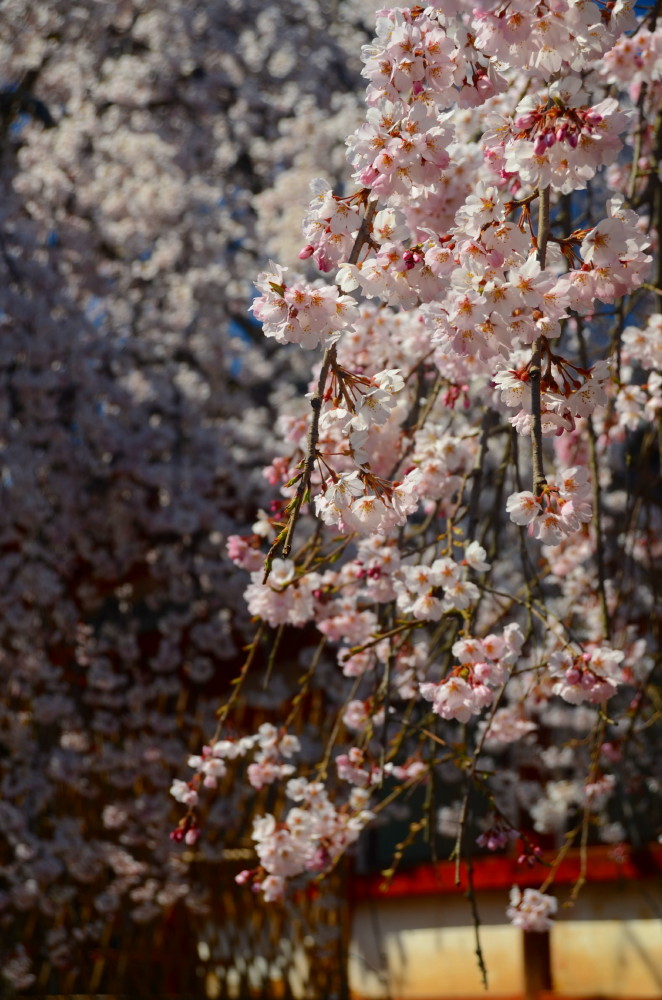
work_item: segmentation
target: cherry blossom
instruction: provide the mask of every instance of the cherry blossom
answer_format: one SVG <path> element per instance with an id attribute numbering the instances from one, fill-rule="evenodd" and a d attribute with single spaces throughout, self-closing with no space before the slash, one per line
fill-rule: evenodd
<path id="1" fill-rule="evenodd" d="M 514 925 L 528 931 L 546 931 L 552 928 L 552 917 L 556 914 L 558 907 L 557 899 L 532 888 L 526 888 L 523 893 L 515 886 L 511 889 L 510 898 L 510 906 L 507 911 L 507 915 Z"/>
<path id="2" fill-rule="evenodd" d="M 615 472 L 625 435 L 658 418 L 662 386 L 658 363 L 659 317 L 642 313 L 656 236 L 649 222 L 652 146 L 638 94 L 624 94 L 624 66 L 648 67 L 647 85 L 655 85 L 656 42 L 646 35 L 633 41 L 633 5 L 562 0 L 469 7 L 459 2 L 380 10 L 374 40 L 362 50 L 366 109 L 347 137 L 350 181 L 338 196 L 327 181 L 315 180 L 298 257 L 330 276 L 312 285 L 275 264 L 259 277 L 254 311 L 268 337 L 325 347 L 309 381 L 310 420 L 293 405 L 282 436 L 282 454 L 266 471 L 280 495 L 262 579 L 255 569 L 245 595 L 250 612 L 269 625 L 312 629 L 321 634 L 336 681 L 353 685 L 339 714 L 347 741 L 338 740 L 333 777 L 326 758 L 319 766 L 321 802 L 335 782 L 378 798 L 385 776 L 405 786 L 441 767 L 439 746 L 463 748 L 443 764 L 463 766 L 498 809 L 475 842 L 488 850 L 504 849 L 516 828 L 504 790 L 518 784 L 513 770 L 479 778 L 483 750 L 499 756 L 525 745 L 539 776 L 518 786 L 517 801 L 537 831 L 563 830 L 576 809 L 591 809 L 607 830 L 615 784 L 597 772 L 589 749 L 575 759 L 537 743 L 543 731 L 597 733 L 596 707 L 609 700 L 620 713 L 643 676 L 643 631 L 618 605 L 619 518 L 624 500 Z M 508 916 L 526 930 L 548 930 L 556 900 L 537 891 L 513 889 Z M 269 897 L 286 892 L 274 855 L 255 877 Z M 328 845 L 308 857 L 307 871 L 330 862 Z M 236 562 L 254 568 L 247 544 L 232 543 Z M 290 865 L 287 818 L 278 835 Z M 558 778 L 553 769 L 573 765 L 573 778 Z M 626 169 L 635 133 L 639 160 Z M 645 553 L 641 538 L 632 550 L 641 564 Z M 331 318 L 336 301 L 342 318 L 333 326 Z"/>
<path id="3" fill-rule="evenodd" d="M 452 833 L 462 852 L 505 850 L 516 828 L 565 836 L 583 814 L 596 840 L 620 837 L 619 795 L 641 787 L 632 808 L 643 839 L 660 837 L 651 803 L 659 757 L 654 728 L 660 612 L 659 424 L 662 402 L 659 240 L 660 32 L 655 14 L 623 0 L 442 1 L 378 10 L 372 42 L 364 44 L 377 4 L 344 5 L 342 23 L 313 1 L 190 9 L 176 0 L 157 10 L 113 1 L 102 19 L 86 0 L 73 11 L 58 0 L 26 22 L 20 4 L 9 4 L 4 56 L 5 136 L 1 322 L 5 339 L 0 475 L 3 492 L 3 650 L 9 681 L 3 713 L 3 974 L 13 988 L 29 988 L 41 969 L 85 969 L 116 921 L 150 924 L 177 904 L 202 921 L 209 891 L 196 873 L 252 825 L 255 862 L 238 879 L 270 902 L 332 869 L 375 817 L 408 814 L 412 838 L 421 819 L 406 792 L 417 784 L 446 796 L 441 834 Z M 555 901 L 529 888 L 514 891 L 508 916 L 526 930 L 548 930 Z M 271 721 L 251 728 L 245 698 Z M 491 804 L 482 826 L 476 802 Z"/>

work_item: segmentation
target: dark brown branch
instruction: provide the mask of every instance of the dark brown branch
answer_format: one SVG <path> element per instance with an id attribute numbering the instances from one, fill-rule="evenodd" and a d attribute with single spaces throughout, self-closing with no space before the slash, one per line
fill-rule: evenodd
<path id="1" fill-rule="evenodd" d="M 539 496 L 547 484 L 544 472 L 543 457 L 541 404 L 541 361 L 544 337 L 540 337 L 535 341 L 530 368 L 531 402 L 532 423 L 531 432 L 532 449 L 533 489 L 534 495 Z M 547 246 L 550 228 L 550 188 L 546 187 L 539 190 L 539 214 L 537 238 L 537 256 L 541 269 L 545 267 Z"/>
<path id="2" fill-rule="evenodd" d="M 592 417 L 588 415 L 587 422 L 593 497 L 593 508 L 596 539 L 596 565 L 598 577 L 598 589 L 601 611 L 601 618 L 604 636 L 605 640 L 610 640 L 611 634 L 606 588 L 605 560 L 602 518 L 602 501 L 599 474 L 599 466 L 596 431 Z M 582 322 L 578 321 L 577 331 L 583 368 L 588 368 L 588 357 Z"/>
<path id="3" fill-rule="evenodd" d="M 479 514 L 479 503 L 484 470 L 487 457 L 490 432 L 497 416 L 494 410 L 490 406 L 485 412 L 483 417 L 480 447 L 472 473 L 473 479 L 469 503 L 469 518 L 467 530 L 467 538 L 473 541 Z"/>

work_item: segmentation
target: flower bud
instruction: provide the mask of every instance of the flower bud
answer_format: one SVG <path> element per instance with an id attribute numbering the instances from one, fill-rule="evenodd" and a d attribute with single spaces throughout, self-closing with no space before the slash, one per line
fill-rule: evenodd
<path id="1" fill-rule="evenodd" d="M 519 129 L 524 130 L 528 130 L 535 124 L 539 117 L 538 112 L 531 111 L 518 116 L 514 121 L 514 126 Z"/>

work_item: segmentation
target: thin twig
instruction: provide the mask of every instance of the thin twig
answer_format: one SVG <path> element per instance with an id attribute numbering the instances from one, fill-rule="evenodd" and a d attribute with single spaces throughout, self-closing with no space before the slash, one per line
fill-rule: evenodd
<path id="1" fill-rule="evenodd" d="M 351 701 L 355 698 L 362 679 L 360 674 L 355 679 L 342 707 L 338 712 L 331 732 L 326 745 L 324 756 L 317 769 L 317 780 L 322 781 L 326 780 L 329 765 L 334 747 L 336 746 L 337 737 L 343 722 L 343 711 Z"/>
<path id="2" fill-rule="evenodd" d="M 482 983 L 485 990 L 489 989 L 488 980 L 488 972 L 480 938 L 480 929 L 481 923 L 476 898 L 474 880 L 474 873 L 471 855 L 468 856 L 467 863 L 468 888 L 466 894 L 471 907 L 475 946 L 474 950 L 481 975 Z"/>
<path id="3" fill-rule="evenodd" d="M 326 636 L 323 636 L 315 651 L 309 668 L 303 677 L 300 678 L 297 692 L 292 701 L 291 707 L 287 717 L 284 723 L 284 727 L 287 732 L 294 721 L 297 712 L 309 688 L 311 682 L 318 667 L 327 642 Z"/>
<path id="4" fill-rule="evenodd" d="M 610 617 L 607 600 L 604 549 L 602 523 L 602 509 L 601 490 L 599 478 L 599 466 L 597 450 L 597 437 L 593 420 L 589 414 L 587 421 L 589 444 L 589 452 L 592 480 L 594 517 L 596 541 L 596 562 L 598 577 L 598 588 L 604 637 L 608 642 L 611 637 Z"/>
<path id="5" fill-rule="evenodd" d="M 384 716 L 382 726 L 380 760 L 380 780 L 383 785 L 386 757 L 389 720 L 391 678 L 395 659 L 395 653 L 393 641 L 391 638 L 388 643 L 388 650 L 383 677 L 377 693 L 377 704 L 381 703 Z M 386 612 L 392 624 L 394 616 L 394 608 L 391 604 Z"/>
<path id="6" fill-rule="evenodd" d="M 496 417 L 496 412 L 489 406 L 483 416 L 481 437 L 479 450 L 472 473 L 473 478 L 469 506 L 469 517 L 467 531 L 467 539 L 473 540 L 476 527 L 478 520 L 480 495 L 488 449 L 488 442 L 492 425 Z"/>
<path id="7" fill-rule="evenodd" d="M 277 629 L 270 652 L 263 682 L 263 690 L 267 690 L 270 682 L 276 658 L 284 632 L 285 624 L 280 624 Z"/>
<path id="8" fill-rule="evenodd" d="M 635 137 L 635 145 L 633 154 L 632 165 L 628 186 L 628 198 L 631 203 L 634 201 L 636 191 L 637 181 L 640 176 L 639 169 L 639 163 L 641 156 L 643 136 L 645 132 L 647 124 L 647 120 L 644 111 L 644 107 L 647 94 L 647 84 L 645 80 L 641 86 L 640 92 L 637 103 L 638 117 L 638 122 Z"/>
<path id="9" fill-rule="evenodd" d="M 294 501 L 291 506 L 288 523 L 282 550 L 283 557 L 287 558 L 291 550 L 294 531 L 304 499 L 309 490 L 316 457 L 317 444 L 319 437 L 319 423 L 327 378 L 329 371 L 335 362 L 337 354 L 337 344 L 334 342 L 325 349 L 316 391 L 311 400 L 312 417 L 307 442 L 307 452 L 301 477 L 297 485 Z M 268 577 L 270 567 L 267 561 L 264 583 Z"/>
<path id="10" fill-rule="evenodd" d="M 541 358 L 545 338 L 541 336 L 535 341 L 530 368 L 531 403 L 532 423 L 531 431 L 533 478 L 533 494 L 539 497 L 547 484 L 544 472 L 543 459 L 541 404 Z M 545 268 L 547 246 L 550 228 L 550 188 L 546 187 L 539 190 L 539 216 L 537 238 L 537 256 L 541 269 Z"/>
<path id="11" fill-rule="evenodd" d="M 243 684 L 247 677 L 256 655 L 261 641 L 266 631 L 266 626 L 263 621 L 259 626 L 251 643 L 246 647 L 248 655 L 237 677 L 232 680 L 233 689 L 226 703 L 217 710 L 218 723 L 212 743 L 217 742 L 220 738 L 223 726 L 231 710 L 237 702 Z"/>
<path id="12" fill-rule="evenodd" d="M 602 504 L 599 463 L 597 447 L 597 437 L 592 416 L 588 415 L 587 424 L 589 443 L 589 453 L 592 483 L 592 493 L 596 543 L 596 565 L 598 577 L 598 593 L 600 602 L 602 626 L 605 640 L 611 640 L 610 618 L 607 600 L 602 520 Z M 578 318 L 577 323 L 577 334 L 579 343 L 581 360 L 584 368 L 588 368 L 589 362 L 582 322 Z"/>

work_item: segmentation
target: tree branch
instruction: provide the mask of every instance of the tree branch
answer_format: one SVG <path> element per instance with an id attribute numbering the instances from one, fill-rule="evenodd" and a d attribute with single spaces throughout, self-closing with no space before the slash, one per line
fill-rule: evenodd
<path id="1" fill-rule="evenodd" d="M 544 337 L 536 339 L 532 355 L 530 370 L 532 426 L 531 430 L 532 452 L 533 494 L 539 497 L 547 483 L 544 472 L 543 457 L 541 406 L 541 361 Z M 550 228 L 550 188 L 546 187 L 539 190 L 539 213 L 537 239 L 537 256 L 541 269 L 545 268 L 547 246 Z"/>
<path id="2" fill-rule="evenodd" d="M 288 506 L 288 521 L 286 526 L 273 543 L 266 558 L 263 583 L 266 583 L 270 574 L 272 561 L 282 541 L 282 556 L 287 559 L 291 551 L 294 532 L 302 506 L 309 492 L 317 451 L 317 444 L 319 437 L 319 423 L 326 384 L 329 371 L 336 362 L 337 356 L 337 346 L 335 342 L 326 347 L 316 390 L 311 399 L 311 406 L 313 413 L 307 443 L 306 456 L 304 460 L 303 469 L 297 485 L 295 496 Z M 372 222 L 377 210 L 377 199 L 367 203 L 365 215 L 358 232 L 348 261 L 351 265 L 357 263 L 362 246 L 369 240 Z"/>

